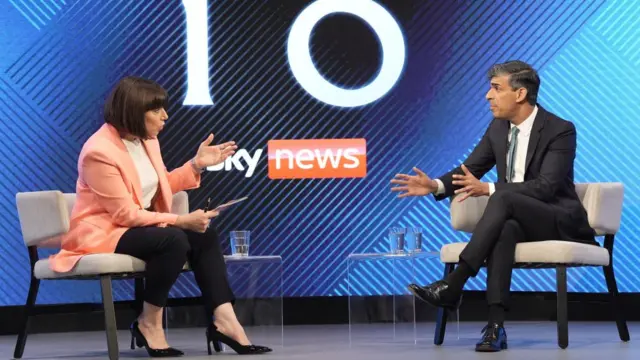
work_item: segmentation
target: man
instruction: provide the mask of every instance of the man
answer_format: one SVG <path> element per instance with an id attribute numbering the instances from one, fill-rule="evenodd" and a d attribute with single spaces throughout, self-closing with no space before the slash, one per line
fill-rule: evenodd
<path id="1" fill-rule="evenodd" d="M 517 242 L 559 239 L 595 244 L 594 233 L 588 223 L 587 215 L 574 189 L 574 161 L 576 150 L 576 131 L 573 124 L 547 111 L 536 103 L 540 80 L 535 70 L 529 65 L 519 60 L 493 65 L 488 74 L 491 87 L 486 95 L 494 118 L 478 145 L 460 167 L 434 180 L 418 169 L 413 169 L 417 175 L 399 174 L 390 182 L 397 185 L 390 190 L 402 193 L 398 197 L 433 195 L 439 201 L 457 194 L 455 201 L 463 201 L 471 196 L 489 196 L 488 204 L 468 244 L 461 254 L 459 266 L 444 279 L 425 286 L 409 285 L 409 289 L 419 298 L 437 307 L 455 308 L 459 306 L 463 288 L 469 277 L 475 276 L 486 260 L 487 271 L 487 298 L 489 306 L 489 322 L 480 341 L 476 346 L 476 351 L 499 351 L 507 348 L 507 338 L 503 323 L 508 307 L 512 268 Z M 496 184 L 479 181 L 495 164 L 499 176 Z"/>

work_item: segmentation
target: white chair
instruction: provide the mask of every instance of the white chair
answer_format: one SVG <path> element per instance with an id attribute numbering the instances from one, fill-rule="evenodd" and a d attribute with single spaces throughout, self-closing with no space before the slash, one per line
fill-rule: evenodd
<path id="1" fill-rule="evenodd" d="M 36 314 L 35 302 L 41 280 L 100 280 L 109 358 L 115 360 L 119 357 L 116 322 L 111 283 L 111 279 L 122 279 L 135 278 L 135 298 L 141 311 L 142 278 L 145 268 L 145 262 L 132 256 L 120 254 L 95 254 L 84 256 L 71 272 L 62 274 L 50 271 L 48 259 L 39 259 L 37 248 L 60 248 L 60 236 L 68 231 L 70 214 L 76 198 L 76 194 L 64 194 L 59 191 L 22 192 L 15 195 L 23 239 L 28 249 L 31 266 L 31 281 L 25 308 L 24 319 L 14 350 L 14 358 L 21 358 L 26 344 L 29 320 Z M 179 215 L 188 213 L 189 208 L 187 192 L 179 192 L 173 196 L 172 212 Z"/>
<path id="2" fill-rule="evenodd" d="M 598 266 L 603 268 L 620 339 L 628 342 L 630 338 L 625 318 L 618 299 L 618 291 L 613 268 L 613 249 L 615 235 L 619 229 L 621 218 L 624 188 L 622 183 L 584 183 L 574 186 L 588 215 L 588 221 L 598 236 L 604 236 L 604 247 L 571 242 L 554 240 L 530 242 L 517 244 L 516 249 L 514 268 L 556 268 L 558 346 L 564 350 L 568 345 L 567 280 L 567 267 Z M 488 197 L 469 198 L 463 202 L 451 201 L 451 222 L 454 229 L 471 233 L 482 216 L 488 201 Z M 459 255 L 468 243 L 453 243 L 443 246 L 440 252 L 441 261 L 445 264 L 445 275 L 453 271 L 459 260 Z M 447 311 L 439 311 L 434 340 L 435 345 L 441 345 L 445 336 Z"/>

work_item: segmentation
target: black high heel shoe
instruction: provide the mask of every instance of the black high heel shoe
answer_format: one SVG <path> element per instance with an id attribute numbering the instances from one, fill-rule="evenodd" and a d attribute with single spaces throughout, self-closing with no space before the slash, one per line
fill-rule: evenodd
<path id="1" fill-rule="evenodd" d="M 152 357 L 177 357 L 185 354 L 181 351 L 171 347 L 164 349 L 154 349 L 149 346 L 147 341 L 143 334 L 140 332 L 138 321 L 134 321 L 131 326 L 130 329 L 132 337 L 131 342 L 131 349 L 135 349 L 134 342 L 137 347 L 144 347 L 151 358 Z"/>
<path id="2" fill-rule="evenodd" d="M 209 325 L 206 332 L 208 353 L 210 355 L 212 354 L 211 343 L 213 343 L 214 351 L 219 352 L 222 350 L 221 343 L 225 344 L 232 348 L 238 355 L 250 355 L 267 353 L 273 350 L 265 346 L 253 345 L 242 345 L 235 340 L 217 330 L 213 325 Z"/>

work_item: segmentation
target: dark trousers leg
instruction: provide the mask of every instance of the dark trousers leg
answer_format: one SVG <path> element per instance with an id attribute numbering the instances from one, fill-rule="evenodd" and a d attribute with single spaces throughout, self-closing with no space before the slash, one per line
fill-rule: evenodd
<path id="1" fill-rule="evenodd" d="M 116 248 L 116 253 L 131 255 L 146 262 L 144 297 L 144 301 L 159 307 L 165 307 L 170 290 L 177 279 L 187 259 L 190 248 L 187 234 L 181 229 L 173 227 L 140 227 L 127 230 L 120 239 Z"/>
<path id="2" fill-rule="evenodd" d="M 510 234 L 520 237 L 517 240 L 532 241 L 558 239 L 559 235 L 553 210 L 549 205 L 539 200 L 520 194 L 508 191 L 497 191 L 490 198 L 484 213 L 475 229 L 470 241 L 459 257 L 477 273 L 487 260 L 490 274 L 487 280 L 487 296 L 491 303 L 497 301 L 502 302 L 506 293 L 508 298 L 516 241 L 505 239 Z M 502 237 L 503 231 L 507 231 L 503 241 Z M 520 230 L 516 230 L 516 222 Z"/>
<path id="3" fill-rule="evenodd" d="M 217 231 L 212 225 L 205 233 L 199 233 L 190 231 L 186 231 L 191 249 L 188 254 L 189 263 L 193 271 L 195 279 L 201 291 L 207 321 L 210 322 L 215 308 L 225 303 L 233 303 L 235 299 L 229 283 L 226 266 L 221 248 Z"/>
<path id="4" fill-rule="evenodd" d="M 527 241 L 555 239 L 560 237 L 557 229 L 553 210 L 549 205 L 539 200 L 520 194 L 508 191 L 497 191 L 490 198 L 484 213 L 477 225 L 468 244 L 460 255 L 461 259 L 477 272 L 488 258 L 499 239 L 507 220 L 512 219 L 517 222 L 524 232 Z"/>
<path id="5" fill-rule="evenodd" d="M 525 234 L 518 222 L 513 219 L 508 219 L 504 225 L 500 235 L 487 260 L 487 302 L 489 306 L 496 305 L 502 305 L 505 309 L 509 307 L 510 288 L 515 251 L 517 243 L 525 241 Z"/>

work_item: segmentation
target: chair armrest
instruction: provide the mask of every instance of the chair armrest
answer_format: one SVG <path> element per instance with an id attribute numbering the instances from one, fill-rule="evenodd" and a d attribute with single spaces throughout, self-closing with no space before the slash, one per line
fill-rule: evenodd
<path id="1" fill-rule="evenodd" d="M 451 223 L 454 229 L 468 233 L 472 233 L 483 214 L 488 202 L 489 196 L 473 197 L 468 198 L 462 202 L 457 201 L 457 196 L 450 198 L 451 202 L 450 209 Z"/>
<path id="2" fill-rule="evenodd" d="M 173 195 L 171 213 L 178 215 L 185 215 L 189 213 L 189 202 L 188 195 L 186 191 L 181 191 Z"/>
<path id="3" fill-rule="evenodd" d="M 55 246 L 59 245 L 59 236 L 65 233 L 69 230 L 69 212 L 67 207 L 67 203 L 61 191 L 37 191 L 35 192 L 22 192 L 16 194 L 16 204 L 24 243 L 28 246 L 37 246 L 42 247 Z"/>
<path id="4" fill-rule="evenodd" d="M 595 230 L 597 235 L 614 234 L 619 230 L 621 220 L 624 192 L 624 185 L 621 183 L 588 183 L 586 192 L 582 202 L 587 212 L 590 226 Z"/>

